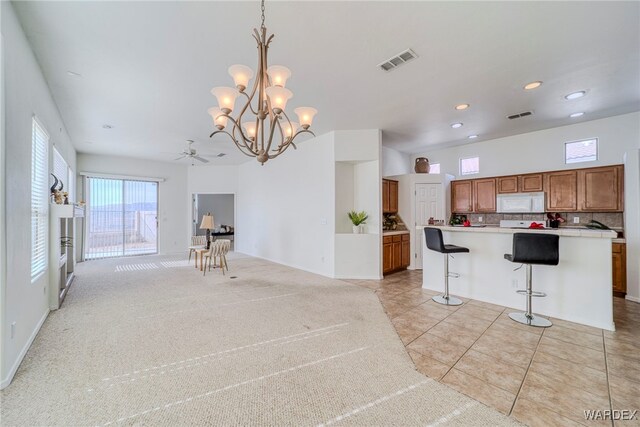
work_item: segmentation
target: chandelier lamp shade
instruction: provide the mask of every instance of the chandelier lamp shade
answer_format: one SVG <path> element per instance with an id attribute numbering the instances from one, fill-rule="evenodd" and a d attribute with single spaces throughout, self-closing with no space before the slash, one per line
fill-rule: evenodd
<path id="1" fill-rule="evenodd" d="M 264 0 L 261 1 L 262 21 L 260 30 L 254 29 L 253 36 L 257 43 L 258 57 L 258 66 L 255 75 L 252 69 L 244 65 L 238 64 L 230 66 L 228 71 L 234 82 L 235 87 L 215 87 L 210 91 L 217 99 L 218 107 L 209 108 L 208 112 L 216 129 L 210 136 L 225 134 L 231 139 L 242 153 L 251 157 L 256 157 L 261 164 L 280 155 L 291 146 L 296 147 L 294 141 L 301 133 L 315 134 L 309 129 L 318 110 L 310 107 L 299 107 L 293 110 L 298 117 L 298 122 L 291 121 L 285 110 L 289 101 L 293 98 L 293 92 L 285 86 L 292 73 L 287 67 L 280 65 L 268 66 L 268 49 L 274 35 L 267 36 L 267 30 L 264 24 Z M 239 97 L 242 102 L 236 110 L 236 102 Z"/>

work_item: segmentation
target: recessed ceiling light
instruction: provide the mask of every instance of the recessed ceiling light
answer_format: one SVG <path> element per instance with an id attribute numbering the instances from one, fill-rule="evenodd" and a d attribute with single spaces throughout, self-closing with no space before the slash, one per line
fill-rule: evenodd
<path id="1" fill-rule="evenodd" d="M 541 86 L 543 82 L 541 81 L 536 81 L 526 84 L 523 88 L 526 90 L 530 90 L 535 89 Z"/>
<path id="2" fill-rule="evenodd" d="M 113 127 L 113 126 L 108 124 L 104 124 L 102 127 L 105 129 L 112 129 Z"/>
<path id="3" fill-rule="evenodd" d="M 458 104 L 460 105 L 456 105 L 455 108 L 457 110 L 464 110 L 468 108 L 469 108 L 470 105 L 468 104 Z"/>
<path id="4" fill-rule="evenodd" d="M 82 77 L 81 74 L 68 70 L 67 73 L 69 76 L 78 77 Z"/>
<path id="5" fill-rule="evenodd" d="M 478 135 L 474 134 L 473 135 L 469 135 L 468 138 L 469 139 L 473 139 L 478 138 Z"/>
<path id="6" fill-rule="evenodd" d="M 579 117 L 585 114 L 584 112 L 577 112 L 570 114 L 569 118 L 574 118 Z"/>
<path id="7" fill-rule="evenodd" d="M 451 127 L 455 129 L 459 128 L 463 126 L 463 123 L 454 123 L 450 125 Z"/>
<path id="8" fill-rule="evenodd" d="M 564 97 L 565 99 L 570 100 L 577 99 L 582 97 L 585 96 L 586 92 L 587 91 L 577 91 L 579 92 L 574 92 L 569 94 Z"/>

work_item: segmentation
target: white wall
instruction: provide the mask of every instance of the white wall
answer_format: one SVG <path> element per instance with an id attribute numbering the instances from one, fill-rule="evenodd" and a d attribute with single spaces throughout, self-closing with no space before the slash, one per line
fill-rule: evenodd
<path id="1" fill-rule="evenodd" d="M 329 133 L 298 144 L 298 150 L 289 149 L 285 154 L 262 165 L 253 160 L 239 166 L 236 219 L 237 223 L 235 239 L 238 251 L 305 270 L 328 276 L 333 275 L 334 188 L 333 145 L 334 133 Z"/>
<path id="2" fill-rule="evenodd" d="M 30 258 L 31 252 L 30 191 L 32 116 L 36 116 L 50 135 L 49 155 L 53 151 L 51 145 L 55 145 L 70 166 L 76 171 L 76 156 L 75 151 L 40 68 L 17 19 L 11 3 L 4 0 L 1 4 L 1 30 L 3 42 L 3 98 L 4 102 L 3 119 L 3 135 L 4 155 L 3 159 L 4 187 L 11 190 L 4 192 L 6 215 L 6 238 L 11 250 L 6 253 L 6 282 L 1 282 L 1 321 L 2 356 L 0 361 L 1 387 L 5 387 L 11 380 L 29 346 L 49 312 L 48 297 L 48 274 L 43 275 L 35 282 L 31 284 L 30 271 Z M 16 325 L 14 338 L 10 337 L 10 327 L 14 321 Z"/>
<path id="3" fill-rule="evenodd" d="M 461 157 L 480 156 L 480 174 L 467 177 L 471 178 L 579 168 L 625 163 L 625 236 L 627 240 L 627 290 L 629 298 L 640 302 L 640 271 L 638 266 L 640 257 L 640 163 L 638 152 L 640 145 L 640 112 L 632 113 L 519 135 L 444 149 L 428 151 L 414 155 L 413 159 L 418 156 L 428 157 L 432 163 L 440 163 L 442 172 L 459 176 L 458 162 Z M 594 162 L 570 164 L 564 164 L 564 142 L 599 137 L 598 160 Z"/>
<path id="4" fill-rule="evenodd" d="M 82 172 L 154 178 L 164 178 L 164 181 L 159 183 L 158 242 L 160 254 L 185 251 L 188 245 L 190 234 L 186 227 L 177 226 L 185 223 L 190 216 L 189 200 L 185 194 L 187 190 L 187 165 L 177 163 L 161 162 L 122 157 L 87 154 L 78 154 L 78 171 Z"/>
<path id="5" fill-rule="evenodd" d="M 411 155 L 399 151 L 382 145 L 382 176 L 385 177 L 396 175 L 402 175 L 412 173 L 412 160 Z"/>

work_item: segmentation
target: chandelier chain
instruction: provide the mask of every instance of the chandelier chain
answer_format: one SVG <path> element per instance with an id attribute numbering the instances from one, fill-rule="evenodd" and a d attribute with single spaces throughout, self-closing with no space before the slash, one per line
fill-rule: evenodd
<path id="1" fill-rule="evenodd" d="M 265 0 L 262 0 L 261 3 L 261 29 L 264 29 L 265 27 L 265 23 L 264 25 L 265 19 Z"/>

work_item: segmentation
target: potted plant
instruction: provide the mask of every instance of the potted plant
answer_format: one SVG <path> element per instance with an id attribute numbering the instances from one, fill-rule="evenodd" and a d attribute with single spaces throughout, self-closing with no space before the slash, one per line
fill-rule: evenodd
<path id="1" fill-rule="evenodd" d="M 368 218 L 368 214 L 364 211 L 358 212 L 353 210 L 348 213 L 349 218 L 352 222 L 353 226 L 353 233 L 358 234 L 363 233 L 363 226 Z"/>

